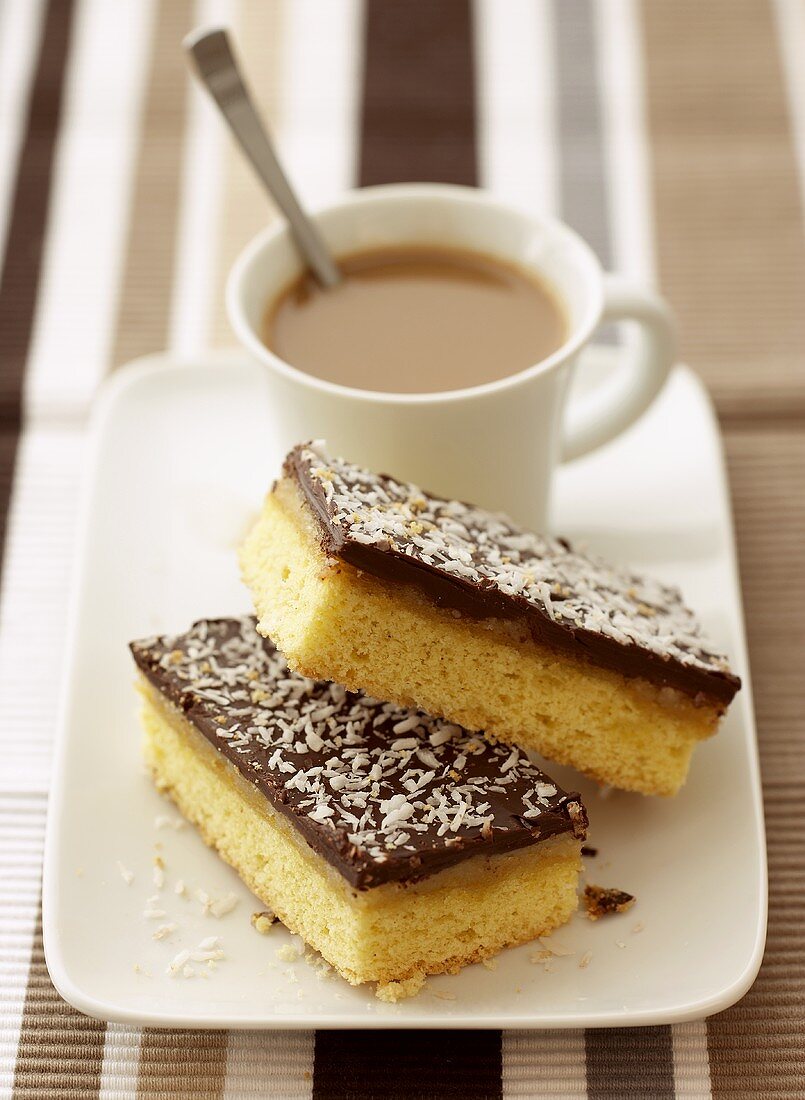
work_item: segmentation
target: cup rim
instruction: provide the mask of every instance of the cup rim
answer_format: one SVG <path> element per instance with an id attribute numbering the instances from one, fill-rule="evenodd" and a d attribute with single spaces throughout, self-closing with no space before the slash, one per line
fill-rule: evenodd
<path id="1" fill-rule="evenodd" d="M 429 405 L 481 398 L 506 391 L 557 368 L 574 356 L 582 348 L 600 321 L 603 308 L 603 272 L 598 258 L 584 239 L 558 218 L 536 214 L 515 204 L 501 201 L 484 189 L 452 184 L 402 183 L 377 185 L 349 190 L 336 199 L 313 209 L 313 217 L 319 218 L 345 208 L 358 208 L 369 204 L 438 198 L 517 215 L 556 237 L 565 238 L 581 255 L 596 283 L 592 289 L 591 304 L 581 321 L 561 346 L 545 358 L 510 375 L 474 386 L 433 392 L 400 392 L 363 389 L 320 378 L 293 366 L 267 347 L 247 319 L 243 301 L 245 286 L 257 261 L 266 250 L 290 238 L 290 227 L 282 220 L 269 226 L 256 235 L 239 254 L 227 279 L 225 297 L 228 316 L 236 337 L 261 362 L 289 380 L 331 395 L 372 404 L 397 405 Z"/>

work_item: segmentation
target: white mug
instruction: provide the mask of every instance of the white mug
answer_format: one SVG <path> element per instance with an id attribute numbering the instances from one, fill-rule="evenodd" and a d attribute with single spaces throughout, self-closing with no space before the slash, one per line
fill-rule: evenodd
<path id="1" fill-rule="evenodd" d="M 570 334 L 559 350 L 528 368 L 495 381 L 465 389 L 419 394 L 361 390 L 317 378 L 280 359 L 264 344 L 260 331 L 268 303 L 274 301 L 301 270 L 301 261 L 285 224 L 270 228 L 253 240 L 235 263 L 227 288 L 228 313 L 236 336 L 264 367 L 275 439 L 284 452 L 305 439 L 325 439 L 330 453 L 420 485 L 430 491 L 509 514 L 523 525 L 538 530 L 546 528 L 552 475 L 557 462 L 579 457 L 621 433 L 646 409 L 661 387 L 675 358 L 675 337 L 671 314 L 663 301 L 648 290 L 603 272 L 593 252 L 577 234 L 560 222 L 516 210 L 475 189 L 435 184 L 399 184 L 357 190 L 317 213 L 317 223 L 335 256 L 396 244 L 441 245 L 483 253 L 533 273 L 555 290 L 565 309 Z M 617 372 L 584 401 L 565 403 L 570 381 L 581 352 L 601 322 L 637 321 L 640 337 Z"/>

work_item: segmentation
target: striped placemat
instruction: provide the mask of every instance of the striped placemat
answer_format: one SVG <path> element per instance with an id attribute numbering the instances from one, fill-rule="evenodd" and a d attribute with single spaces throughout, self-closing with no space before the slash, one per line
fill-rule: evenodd
<path id="1" fill-rule="evenodd" d="M 0 1093 L 17 1097 L 626 1097 L 805 1096 L 805 766 L 803 762 L 805 559 L 805 250 L 802 243 L 805 175 L 805 3 L 794 0 L 303 0 L 1 0 L 0 21 L 0 517 L 4 541 L 0 599 Z M 223 1033 L 143 1030 L 88 1020 L 60 1001 L 43 961 L 40 903 L 42 841 L 88 410 L 103 376 L 132 357 L 166 347 L 185 352 L 231 340 L 221 307 L 224 275 L 241 246 L 273 215 L 197 90 L 190 87 L 179 51 L 180 36 L 194 24 L 228 22 L 237 32 L 257 95 L 271 118 L 284 156 L 305 198 L 314 204 L 356 184 L 423 178 L 480 184 L 509 199 L 562 215 L 589 239 L 608 266 L 660 284 L 679 314 L 685 357 L 704 374 L 720 411 L 730 467 L 757 701 L 769 835 L 771 898 L 769 943 L 761 976 L 743 1002 L 706 1022 L 629 1031 Z"/>

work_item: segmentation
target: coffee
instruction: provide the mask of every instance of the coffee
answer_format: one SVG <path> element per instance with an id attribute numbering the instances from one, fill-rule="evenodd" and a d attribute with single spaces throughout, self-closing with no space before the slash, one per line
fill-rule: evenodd
<path id="1" fill-rule="evenodd" d="M 290 285 L 267 309 L 261 334 L 267 347 L 289 364 L 318 378 L 362 389 L 395 392 L 440 392 L 484 384 L 516 373 L 542 360 L 561 347 L 567 336 L 567 323 L 554 293 L 535 277 L 489 256 L 436 246 L 404 246 L 364 252 L 338 258 L 344 281 L 334 289 L 323 290 L 307 272 Z"/>

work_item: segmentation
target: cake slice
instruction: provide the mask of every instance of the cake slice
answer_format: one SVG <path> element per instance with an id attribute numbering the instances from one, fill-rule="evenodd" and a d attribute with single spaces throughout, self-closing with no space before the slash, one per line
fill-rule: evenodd
<path id="1" fill-rule="evenodd" d="M 577 768 L 604 784 L 648 794 L 673 795 L 684 782 L 694 746 L 712 733 L 740 685 L 721 654 L 708 642 L 677 590 L 578 553 L 565 540 L 545 538 L 519 528 L 505 518 L 457 501 L 443 500 L 416 487 L 327 457 L 320 449 L 307 444 L 293 450 L 241 552 L 242 571 L 258 613 L 258 629 L 273 639 L 295 670 L 433 713 Z"/>
<path id="2" fill-rule="evenodd" d="M 377 982 L 379 996 L 390 1000 L 415 992 L 426 975 L 451 971 L 552 931 L 575 911 L 586 815 L 577 795 L 564 793 L 523 754 L 448 723 L 290 672 L 278 651 L 256 631 L 253 617 L 198 621 L 186 634 L 134 642 L 130 648 L 141 674 L 146 759 L 158 785 L 264 903 L 353 984 Z"/>

